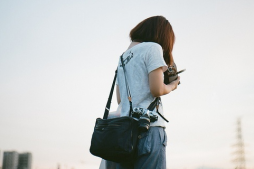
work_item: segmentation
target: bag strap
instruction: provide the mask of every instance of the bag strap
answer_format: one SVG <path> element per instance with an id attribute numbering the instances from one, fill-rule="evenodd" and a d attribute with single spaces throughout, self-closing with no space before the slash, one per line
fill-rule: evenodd
<path id="1" fill-rule="evenodd" d="M 103 117 L 103 119 L 107 119 L 108 117 L 111 104 L 113 94 L 116 80 L 117 74 L 118 69 L 117 71 L 116 69 L 115 74 L 111 88 L 109 96 L 105 109 Z M 131 116 L 132 108 L 131 95 L 127 81 L 125 70 L 125 66 L 123 62 L 123 57 L 122 59 L 123 54 L 122 53 L 121 58 L 122 65 L 124 72 L 125 80 L 126 84 L 126 88 L 127 92 L 130 105 L 130 109 L 129 116 Z"/>
<path id="2" fill-rule="evenodd" d="M 109 112 L 111 104 L 112 98 L 112 97 L 114 90 L 116 79 L 117 75 L 117 71 L 116 69 L 115 74 L 112 85 L 109 96 L 105 109 L 103 119 L 107 119 L 108 117 Z"/>

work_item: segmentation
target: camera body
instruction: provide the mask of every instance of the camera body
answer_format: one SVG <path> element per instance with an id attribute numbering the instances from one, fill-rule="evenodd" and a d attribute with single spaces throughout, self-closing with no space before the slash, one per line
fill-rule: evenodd
<path id="1" fill-rule="evenodd" d="M 150 126 L 150 122 L 154 122 L 158 120 L 158 116 L 152 111 L 148 110 L 149 109 L 139 108 L 135 107 L 134 109 L 133 107 L 132 117 L 136 118 L 137 120 L 138 118 L 139 126 L 139 130 L 142 132 L 148 131 L 148 130 Z"/>
<path id="2" fill-rule="evenodd" d="M 174 62 L 173 66 L 169 66 L 168 68 L 164 73 L 164 83 L 167 84 L 168 84 L 177 79 L 178 77 L 176 64 Z"/>

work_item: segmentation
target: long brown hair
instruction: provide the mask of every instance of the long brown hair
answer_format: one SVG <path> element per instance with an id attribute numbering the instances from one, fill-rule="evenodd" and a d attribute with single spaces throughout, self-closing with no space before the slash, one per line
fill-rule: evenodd
<path id="1" fill-rule="evenodd" d="M 165 17 L 161 16 L 154 16 L 146 19 L 141 22 L 130 31 L 130 37 L 132 41 L 141 42 L 154 42 L 160 44 L 163 50 L 163 56 L 166 63 L 166 64 L 171 65 L 173 64 L 173 59 L 172 52 L 175 39 L 175 36 L 171 25 L 167 19 Z"/>

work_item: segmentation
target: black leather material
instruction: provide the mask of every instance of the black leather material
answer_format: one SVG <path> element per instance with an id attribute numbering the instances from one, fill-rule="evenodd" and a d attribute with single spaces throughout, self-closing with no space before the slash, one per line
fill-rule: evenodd
<path id="1" fill-rule="evenodd" d="M 90 152 L 94 155 L 103 158 L 103 159 L 119 163 L 129 162 L 133 163 L 136 158 L 137 153 L 136 152 L 138 140 L 138 122 L 131 117 L 126 116 L 122 117 L 110 119 L 105 119 L 97 118 L 92 137 Z"/>
<path id="2" fill-rule="evenodd" d="M 136 153 L 138 138 L 138 121 L 134 120 L 131 116 L 132 108 L 132 103 L 129 99 L 130 105 L 130 111 L 129 116 L 107 119 L 114 89 L 116 79 L 117 75 L 117 70 L 115 75 L 109 96 L 105 110 L 104 114 L 103 119 L 99 118 L 96 119 L 94 130 L 91 141 L 90 152 L 94 155 L 103 158 L 103 159 L 119 163 L 129 162 L 133 162 L 136 158 Z M 131 98 L 129 87 L 126 78 L 126 86 L 129 98 Z M 124 73 L 125 75 L 125 67 L 123 63 Z M 122 55 L 121 60 L 123 64 Z"/>

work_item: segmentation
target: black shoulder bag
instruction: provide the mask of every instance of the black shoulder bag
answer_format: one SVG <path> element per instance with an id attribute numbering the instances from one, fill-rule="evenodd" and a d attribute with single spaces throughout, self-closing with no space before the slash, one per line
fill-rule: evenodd
<path id="1" fill-rule="evenodd" d="M 107 119 L 108 117 L 110 107 L 113 93 L 116 79 L 117 75 L 117 70 L 116 70 L 113 82 L 109 96 L 104 113 L 103 119 L 99 118 L 96 119 L 94 130 L 92 137 L 90 149 L 91 154 L 103 158 L 103 159 L 119 163 L 130 162 L 134 162 L 137 152 L 136 154 L 139 133 L 138 128 L 138 121 L 131 117 L 132 111 L 132 105 L 131 96 L 129 88 L 127 81 L 125 67 L 122 56 L 121 57 L 121 61 L 124 73 L 125 78 L 125 82 L 129 100 L 130 108 L 129 116 L 118 117 L 118 118 Z M 149 105 L 148 109 L 152 111 L 155 107 L 158 100 L 156 99 Z"/>

